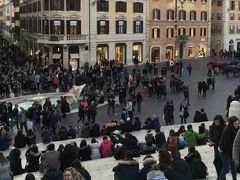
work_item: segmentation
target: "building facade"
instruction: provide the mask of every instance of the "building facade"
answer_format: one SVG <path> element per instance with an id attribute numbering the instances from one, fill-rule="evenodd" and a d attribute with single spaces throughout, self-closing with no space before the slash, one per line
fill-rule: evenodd
<path id="1" fill-rule="evenodd" d="M 240 50 L 240 1 L 238 0 L 212 0 L 212 31 L 211 29 L 212 35 L 212 49 L 216 50 L 218 53 L 220 50 L 235 51 L 233 50 L 238 51 Z"/>
<path id="2" fill-rule="evenodd" d="M 20 28 L 21 32 L 20 41 L 20 45 L 27 55 L 34 57 L 41 65 L 46 66 L 52 63 L 61 63 L 63 67 L 68 68 L 70 64 L 74 70 L 86 62 L 93 64 L 106 60 L 115 60 L 123 62 L 125 64 L 131 64 L 133 58 L 137 57 L 141 63 L 145 58 L 144 48 L 146 44 L 146 38 L 145 29 L 146 20 L 145 16 L 146 10 L 146 0 L 103 0 L 99 1 L 91 0 L 32 0 L 30 1 L 20 2 Z"/>
<path id="3" fill-rule="evenodd" d="M 15 20 L 14 16 L 15 10 L 12 0 L 2 0 L 0 3 L 0 24 L 1 30 L 2 32 L 9 41 L 13 42 L 14 40 L 14 36 Z"/>
<path id="4" fill-rule="evenodd" d="M 188 59 L 201 57 L 210 55 L 211 29 L 211 23 L 210 19 L 211 11 L 211 0 L 149 0 L 149 6 L 148 27 L 147 25 L 149 35 L 148 40 L 149 56 L 151 61 L 154 62 L 164 61 L 172 59 Z"/>

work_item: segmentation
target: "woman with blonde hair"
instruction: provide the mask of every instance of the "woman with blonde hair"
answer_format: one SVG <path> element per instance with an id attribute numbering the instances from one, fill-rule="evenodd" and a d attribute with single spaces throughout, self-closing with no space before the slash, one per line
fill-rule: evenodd
<path id="1" fill-rule="evenodd" d="M 10 180 L 14 178 L 11 176 L 10 165 L 9 161 L 7 160 L 3 154 L 4 153 L 0 153 L 0 179 L 3 180 Z"/>
<path id="2" fill-rule="evenodd" d="M 69 167 L 65 169 L 64 172 L 64 180 L 85 180 L 83 176 L 74 168 L 73 167 Z"/>

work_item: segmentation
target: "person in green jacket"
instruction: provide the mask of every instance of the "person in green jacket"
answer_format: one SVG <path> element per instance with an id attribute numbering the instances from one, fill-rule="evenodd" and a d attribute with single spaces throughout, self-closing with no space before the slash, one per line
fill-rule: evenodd
<path id="1" fill-rule="evenodd" d="M 196 146 L 198 141 L 199 140 L 205 137 L 206 136 L 205 132 L 204 134 L 200 134 L 194 131 L 193 132 L 192 126 L 191 124 L 187 126 L 187 130 L 183 135 L 184 138 L 186 142 L 186 147 L 189 147 Z"/>

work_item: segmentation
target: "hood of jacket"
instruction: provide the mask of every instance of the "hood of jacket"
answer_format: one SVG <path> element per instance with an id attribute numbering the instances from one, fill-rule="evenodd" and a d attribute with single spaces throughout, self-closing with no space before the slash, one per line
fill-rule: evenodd
<path id="1" fill-rule="evenodd" d="M 157 162 L 154 158 L 146 158 L 145 160 L 144 158 L 143 164 L 144 166 L 149 164 L 153 164 Z"/>
<path id="2" fill-rule="evenodd" d="M 112 142 L 108 139 L 106 139 L 102 142 L 104 144 L 108 144 Z"/>
<path id="3" fill-rule="evenodd" d="M 135 160 L 121 160 L 123 161 L 119 161 L 120 166 L 121 165 L 134 166 L 140 164 Z"/>
<path id="4" fill-rule="evenodd" d="M 93 144 L 89 144 L 90 148 L 93 149 L 99 149 L 100 146 L 99 143 L 91 143 Z"/>

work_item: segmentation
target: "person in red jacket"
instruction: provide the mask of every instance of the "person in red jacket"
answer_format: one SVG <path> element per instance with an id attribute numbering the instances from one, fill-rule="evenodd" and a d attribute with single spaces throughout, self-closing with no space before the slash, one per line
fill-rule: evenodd
<path id="1" fill-rule="evenodd" d="M 103 139 L 102 143 L 100 145 L 100 150 L 99 148 L 102 159 L 103 158 L 107 157 L 111 157 L 113 153 L 112 154 L 113 150 L 113 143 L 109 140 L 107 136 L 104 136 Z"/>

